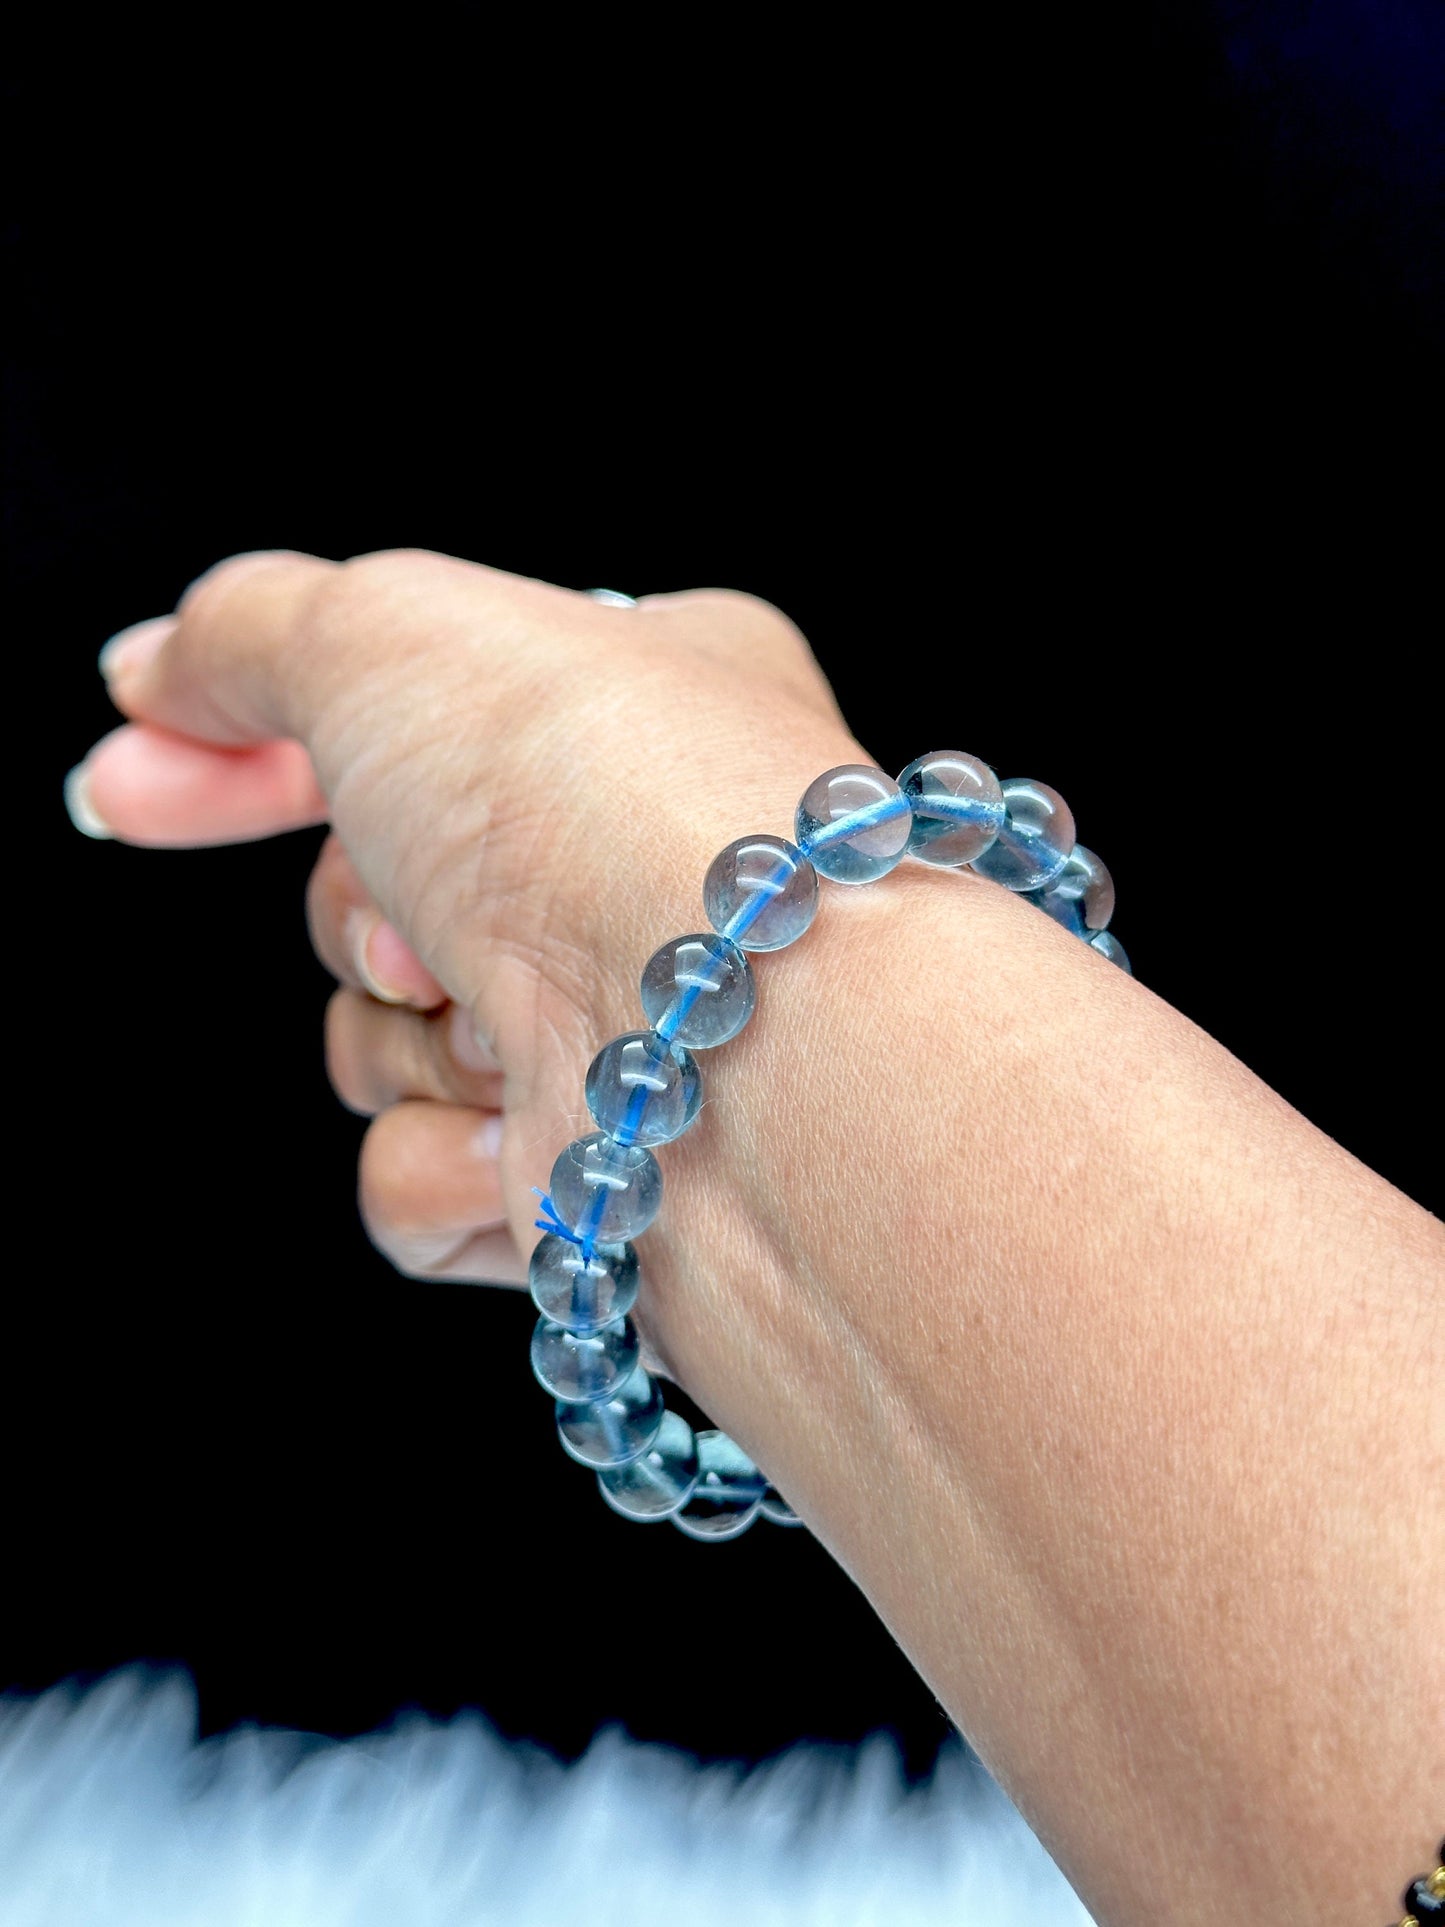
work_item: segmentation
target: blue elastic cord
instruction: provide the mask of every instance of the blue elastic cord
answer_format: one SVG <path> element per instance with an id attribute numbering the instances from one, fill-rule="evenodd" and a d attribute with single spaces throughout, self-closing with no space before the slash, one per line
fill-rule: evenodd
<path id="1" fill-rule="evenodd" d="M 657 1034 L 670 1044 L 689 1013 L 705 989 L 710 987 L 702 979 L 694 979 L 680 995 L 655 1027 Z M 716 953 L 709 951 L 710 955 L 716 957 Z"/>
<path id="2" fill-rule="evenodd" d="M 585 1264 L 590 1266 L 596 1253 L 596 1234 L 606 1209 L 607 1197 L 607 1188 L 599 1183 L 594 1190 L 587 1218 L 578 1241 Z"/>
<path id="3" fill-rule="evenodd" d="M 900 792 L 853 811 L 818 829 L 798 847 L 805 856 L 881 825 L 911 811 L 912 805 L 907 795 Z"/>
<path id="4" fill-rule="evenodd" d="M 926 807 L 926 817 L 968 824 L 990 817 L 992 813 L 989 805 L 977 796 L 937 794 L 928 797 Z"/>
<path id="5" fill-rule="evenodd" d="M 613 1135 L 616 1142 L 624 1146 L 631 1146 L 635 1140 L 635 1135 L 652 1092 L 647 1084 L 639 1081 L 634 1086 L 626 1113 L 618 1129 Z"/>
<path id="6" fill-rule="evenodd" d="M 773 898 L 783 890 L 794 873 L 794 867 L 790 858 L 783 858 L 771 876 L 755 882 L 751 896 L 730 920 L 721 934 L 736 942 L 747 931 Z"/>

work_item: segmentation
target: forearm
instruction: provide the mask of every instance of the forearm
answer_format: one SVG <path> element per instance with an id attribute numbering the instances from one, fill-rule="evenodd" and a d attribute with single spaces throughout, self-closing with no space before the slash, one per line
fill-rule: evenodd
<path id="1" fill-rule="evenodd" d="M 1432 1376 L 1443 1336 L 1437 1225 L 1327 1140 L 1189 1022 L 1008 894 L 970 878 L 903 872 L 873 893 L 834 892 L 808 942 L 763 963 L 759 1014 L 744 1041 L 716 1057 L 704 1125 L 669 1154 L 669 1209 L 648 1240 L 650 1305 L 658 1336 L 685 1384 L 799 1502 L 1105 1920 L 1126 1922 L 1290 1919 L 1307 1879 L 1321 1920 L 1372 1920 L 1388 1909 L 1401 1870 L 1427 1858 L 1445 1803 L 1445 1635 L 1438 1513 L 1445 1454 Z"/>

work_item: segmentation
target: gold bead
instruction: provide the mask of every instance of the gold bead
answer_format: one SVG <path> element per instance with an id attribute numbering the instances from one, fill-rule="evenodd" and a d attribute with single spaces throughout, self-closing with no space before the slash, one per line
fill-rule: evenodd
<path id="1" fill-rule="evenodd" d="M 1436 1868 L 1426 1882 L 1427 1890 L 1433 1899 L 1445 1899 L 1445 1864 Z"/>
<path id="2" fill-rule="evenodd" d="M 1399 1927 L 1419 1927 L 1419 1923 L 1416 1917 L 1412 1914 L 1408 1914 L 1400 1920 Z"/>

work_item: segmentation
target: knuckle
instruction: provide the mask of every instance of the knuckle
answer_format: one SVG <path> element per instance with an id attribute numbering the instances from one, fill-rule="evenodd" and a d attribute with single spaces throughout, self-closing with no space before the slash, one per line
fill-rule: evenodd
<path id="1" fill-rule="evenodd" d="M 408 572 L 417 568 L 433 569 L 452 560 L 438 552 L 416 547 L 396 547 L 361 553 L 349 558 L 340 566 L 349 571 L 392 574 L 399 571 Z"/>
<path id="2" fill-rule="evenodd" d="M 731 589 L 706 589 L 692 592 L 686 600 L 726 622 L 735 629 L 759 640 L 794 649 L 807 646 L 797 625 L 775 605 L 763 598 L 749 592 Z"/>
<path id="3" fill-rule="evenodd" d="M 706 651 L 728 661 L 746 660 L 780 673 L 789 680 L 813 688 L 820 675 L 809 643 L 797 625 L 775 605 L 749 592 L 726 589 L 706 589 L 655 599 L 669 611 L 675 611 L 683 626 Z"/>
<path id="4" fill-rule="evenodd" d="M 387 1057 L 385 1072 L 393 1081 L 393 1087 L 401 1096 L 447 1103 L 455 1101 L 460 1094 L 444 1063 L 439 1061 L 441 1029 L 429 1016 L 411 1010 L 398 1008 L 383 1012 L 380 1021 L 386 1033 L 385 1046 Z"/>
<path id="5" fill-rule="evenodd" d="M 389 1245 L 375 1240 L 381 1254 L 402 1277 L 422 1282 L 435 1282 L 442 1273 L 442 1266 L 448 1253 L 444 1252 L 433 1258 L 441 1241 L 428 1239 L 414 1248 L 408 1244 Z"/>
<path id="6" fill-rule="evenodd" d="M 386 642 L 386 655 L 393 655 L 396 634 L 414 622 L 421 599 L 432 594 L 447 567 L 446 559 L 420 551 L 375 551 L 342 562 L 317 581 L 304 611 L 305 640 L 311 648 L 355 674 L 361 669 L 371 643 Z"/>
<path id="7" fill-rule="evenodd" d="M 365 1134 L 360 1153 L 358 1195 L 361 1218 L 370 1238 L 384 1248 L 391 1242 L 425 1228 L 419 1224 L 415 1191 L 415 1161 L 412 1152 L 409 1114 L 401 1107 L 392 1107 L 376 1116 Z"/>
<path id="8" fill-rule="evenodd" d="M 319 583 L 309 602 L 305 614 L 308 641 L 314 644 L 338 638 L 348 641 L 358 619 L 375 601 L 378 584 L 361 569 L 357 561 L 342 563 L 324 582 Z"/>
<path id="9" fill-rule="evenodd" d="M 338 590 L 347 595 L 361 593 L 368 596 L 397 589 L 405 590 L 435 579 L 447 567 L 447 558 L 421 549 L 393 549 L 370 552 L 350 558 L 341 564 L 336 573 L 335 583 Z"/>
<path id="10" fill-rule="evenodd" d="M 190 583 L 179 600 L 178 611 L 191 631 L 203 631 L 214 626 L 240 585 L 248 578 L 269 568 L 277 568 L 303 559 L 293 551 L 258 551 L 238 553 L 213 565 Z"/>
<path id="11" fill-rule="evenodd" d="M 305 896 L 305 916 L 312 945 L 319 959 L 332 974 L 338 974 L 340 925 L 345 912 L 346 884 L 350 866 L 338 837 L 332 834 L 327 837 L 308 877 Z"/>
<path id="12" fill-rule="evenodd" d="M 363 1140 L 359 1168 L 358 1199 L 362 1223 L 370 1239 L 398 1270 L 409 1276 L 428 1277 L 455 1251 L 459 1240 L 456 1230 L 436 1223 L 427 1210 L 428 1180 L 424 1147 L 426 1134 L 417 1128 L 419 1106 L 402 1103 L 382 1111 L 373 1121 Z"/>
<path id="13" fill-rule="evenodd" d="M 343 989 L 334 993 L 326 1008 L 323 1031 L 326 1074 L 336 1095 L 344 1107 L 358 1115 L 371 1116 L 378 1109 L 370 1080 L 364 1074 L 355 1039 L 357 994 Z"/>

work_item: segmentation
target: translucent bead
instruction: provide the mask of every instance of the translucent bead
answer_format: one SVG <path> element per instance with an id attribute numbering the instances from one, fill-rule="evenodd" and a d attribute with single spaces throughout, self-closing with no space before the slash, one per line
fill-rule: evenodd
<path id="1" fill-rule="evenodd" d="M 641 980 L 641 1001 L 646 1016 L 659 1034 L 690 1049 L 714 1048 L 736 1036 L 750 1019 L 755 1006 L 755 987 L 751 969 L 741 948 L 724 937 L 713 933 L 679 937 L 662 946 L 647 962 Z"/>
<path id="2" fill-rule="evenodd" d="M 1115 906 L 1115 888 L 1110 874 L 1099 858 L 1077 843 L 1058 875 L 1044 890 L 1028 893 L 1028 899 L 1075 934 L 1085 936 L 1092 931 L 1102 931 L 1108 925 Z"/>
<path id="3" fill-rule="evenodd" d="M 594 1330 L 629 1313 L 639 1290 L 638 1262 L 634 1247 L 629 1243 L 598 1247 L 588 1262 L 577 1245 L 549 1233 L 534 1248 L 528 1265 L 531 1296 L 544 1318 L 575 1332 Z"/>
<path id="4" fill-rule="evenodd" d="M 995 772 L 977 758 L 964 752 L 938 751 L 915 760 L 900 775 L 897 781 L 912 805 L 913 819 L 908 845 L 909 852 L 926 863 L 944 868 L 974 862 L 994 841 L 1005 820 L 1005 804 Z"/>
<path id="5" fill-rule="evenodd" d="M 661 1170 L 653 1154 L 642 1146 L 621 1146 L 601 1131 L 573 1141 L 559 1156 L 551 1170 L 550 1199 L 560 1219 L 571 1230 L 597 1244 L 614 1244 L 636 1236 L 652 1222 L 661 1206 L 663 1182 Z"/>
<path id="6" fill-rule="evenodd" d="M 1133 975 L 1132 966 L 1123 946 L 1111 932 L 1101 930 L 1089 938 L 1090 946 L 1124 970 L 1126 974 Z"/>
<path id="7" fill-rule="evenodd" d="M 749 1528 L 759 1515 L 768 1483 L 755 1465 L 727 1435 L 717 1430 L 705 1430 L 696 1435 L 699 1472 L 696 1487 L 684 1506 L 672 1515 L 674 1525 L 691 1538 L 713 1541 L 733 1539 Z"/>
<path id="8" fill-rule="evenodd" d="M 640 1367 L 633 1372 L 612 1398 L 589 1404 L 558 1402 L 555 1412 L 562 1448 L 577 1462 L 596 1468 L 614 1467 L 626 1463 L 646 1450 L 655 1440 L 663 1418 L 664 1404 L 660 1386 Z"/>
<path id="9" fill-rule="evenodd" d="M 1070 933 L 1086 940 L 1090 934 L 1084 925 L 1082 911 L 1077 900 L 1068 898 L 1050 901 L 1048 891 L 1024 893 L 1024 900 L 1037 906 Z"/>
<path id="10" fill-rule="evenodd" d="M 817 874 L 812 864 L 792 844 L 774 836 L 762 835 L 735 840 L 715 858 L 706 875 L 703 894 L 706 913 L 713 928 L 746 950 L 769 951 L 785 947 L 803 934 L 812 922 L 817 909 Z"/>
<path id="11" fill-rule="evenodd" d="M 785 1526 L 801 1526 L 804 1522 L 777 1490 L 770 1484 L 761 1503 L 761 1516 L 774 1524 Z"/>
<path id="12" fill-rule="evenodd" d="M 651 1145 L 675 1140 L 693 1123 L 702 1100 L 701 1076 L 691 1054 L 680 1046 L 671 1046 L 653 1030 L 622 1034 L 604 1046 L 594 1058 L 585 1079 L 586 1103 L 598 1125 L 621 1145 Z"/>
<path id="13" fill-rule="evenodd" d="M 666 1411 L 654 1442 L 642 1453 L 622 1466 L 598 1472 L 598 1482 L 604 1499 L 616 1511 L 630 1519 L 648 1523 L 667 1518 L 688 1501 L 698 1480 L 699 1465 L 697 1446 L 691 1427 L 677 1413 Z"/>
<path id="14" fill-rule="evenodd" d="M 614 1395 L 637 1367 L 640 1343 L 630 1319 L 622 1318 L 589 1333 L 572 1332 L 544 1317 L 538 1320 L 531 1342 L 531 1362 L 539 1384 L 556 1398 L 570 1404 L 591 1404 Z"/>
<path id="15" fill-rule="evenodd" d="M 912 821 L 911 809 L 898 784 L 878 768 L 850 764 L 826 772 L 809 785 L 796 809 L 795 836 L 818 872 L 835 881 L 858 885 L 878 879 L 898 865 L 908 847 Z"/>
<path id="16" fill-rule="evenodd" d="M 1006 807 L 1006 819 L 993 844 L 972 864 L 976 872 L 1019 893 L 1042 890 L 1060 874 L 1075 844 L 1075 829 L 1072 814 L 1061 796 L 1049 786 L 1032 779 L 1009 779 L 1000 786 Z"/>

